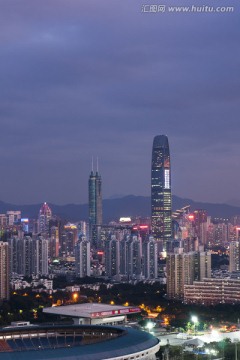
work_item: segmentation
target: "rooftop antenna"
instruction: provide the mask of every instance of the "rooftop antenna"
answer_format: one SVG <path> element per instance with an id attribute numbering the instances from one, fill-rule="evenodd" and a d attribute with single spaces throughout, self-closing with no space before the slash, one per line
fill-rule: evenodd
<path id="1" fill-rule="evenodd" d="M 97 173 L 99 169 L 99 167 L 98 156 L 97 158 Z"/>
<path id="2" fill-rule="evenodd" d="M 93 155 L 92 157 L 92 173 L 93 171 Z"/>

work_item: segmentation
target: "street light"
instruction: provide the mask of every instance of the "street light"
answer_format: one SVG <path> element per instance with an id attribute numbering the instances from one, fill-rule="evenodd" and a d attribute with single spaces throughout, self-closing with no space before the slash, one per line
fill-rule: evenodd
<path id="1" fill-rule="evenodd" d="M 216 329 L 212 329 L 211 333 L 211 337 L 213 341 L 219 341 L 220 339 L 219 333 Z"/>
<path id="2" fill-rule="evenodd" d="M 73 293 L 72 298 L 73 296 L 73 301 L 76 302 L 77 302 L 78 298 L 78 293 L 74 292 L 76 293 Z"/>
<path id="3" fill-rule="evenodd" d="M 235 338 L 233 341 L 234 341 L 235 345 L 235 360 L 238 360 L 238 350 L 237 346 L 239 341 L 237 341 L 239 340 Z"/>
<path id="4" fill-rule="evenodd" d="M 191 317 L 191 319 L 194 325 L 194 334 L 196 337 L 196 326 L 198 322 L 198 317 L 194 315 Z"/>
<path id="5" fill-rule="evenodd" d="M 206 353 L 208 354 L 210 360 L 212 359 L 212 354 L 214 357 L 217 353 L 217 351 L 213 349 L 206 349 Z"/>
<path id="6" fill-rule="evenodd" d="M 149 321 L 146 325 L 146 327 L 148 330 L 150 332 L 154 326 L 154 323 Z"/>

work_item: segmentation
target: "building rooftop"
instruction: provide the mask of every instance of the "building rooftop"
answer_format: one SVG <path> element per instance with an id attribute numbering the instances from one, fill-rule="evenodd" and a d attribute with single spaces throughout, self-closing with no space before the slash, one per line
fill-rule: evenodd
<path id="1" fill-rule="evenodd" d="M 43 308 L 43 312 L 51 314 L 83 318 L 92 318 L 90 319 L 98 318 L 102 318 L 107 317 L 124 315 L 141 312 L 141 309 L 138 307 L 125 306 L 94 303 L 84 303 L 82 304 L 71 305 Z"/>

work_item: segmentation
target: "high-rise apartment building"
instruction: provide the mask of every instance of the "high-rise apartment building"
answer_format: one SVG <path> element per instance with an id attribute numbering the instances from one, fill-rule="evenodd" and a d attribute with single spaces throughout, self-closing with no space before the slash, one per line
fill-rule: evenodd
<path id="1" fill-rule="evenodd" d="M 129 234 L 125 234 L 124 239 L 123 238 L 121 242 L 120 240 L 120 274 L 124 276 L 127 276 L 128 274 L 127 259 L 128 261 L 127 250 L 127 245 L 130 240 L 130 236 Z"/>
<path id="2" fill-rule="evenodd" d="M 61 234 L 61 246 L 60 253 L 63 258 L 67 257 L 68 256 L 72 256 L 74 251 L 74 247 L 78 240 L 78 229 L 76 225 L 74 224 L 68 223 L 64 225 L 63 230 Z"/>
<path id="3" fill-rule="evenodd" d="M 24 275 L 24 276 L 41 275 L 48 275 L 48 250 L 49 244 L 48 240 L 41 236 L 33 239 L 31 236 L 25 236 L 21 238 L 15 236 L 10 239 L 8 239 L 10 268 L 11 272 Z"/>
<path id="4" fill-rule="evenodd" d="M 87 222 L 85 221 L 81 221 L 77 223 L 78 234 L 78 238 L 82 236 L 86 236 L 87 234 Z"/>
<path id="5" fill-rule="evenodd" d="M 101 227 L 93 225 L 101 225 L 102 223 L 102 182 L 101 177 L 97 170 L 97 172 L 95 172 L 91 171 L 88 184 L 89 198 L 89 235 L 92 247 L 98 248 L 98 244 L 100 235 L 99 233 Z"/>
<path id="6" fill-rule="evenodd" d="M 34 265 L 36 256 L 34 250 L 33 242 L 32 237 L 26 235 L 23 239 L 19 239 L 18 242 L 18 265 L 19 273 L 24 275 L 25 276 L 31 276 L 34 272 Z"/>
<path id="7" fill-rule="evenodd" d="M 114 277 L 116 278 L 119 276 L 120 272 L 120 241 L 116 239 L 116 235 L 112 235 L 111 238 L 106 241 L 105 246 L 105 267 L 106 275 L 110 277 Z"/>
<path id="8" fill-rule="evenodd" d="M 140 280 L 142 277 L 142 268 L 141 264 L 142 260 L 142 242 L 140 237 L 136 236 L 132 236 L 127 242 L 126 247 L 127 255 L 126 253 L 127 271 L 127 275 L 129 279 L 133 279 Z"/>
<path id="9" fill-rule="evenodd" d="M 11 238 L 7 240 L 9 247 L 9 263 L 10 271 L 11 275 L 13 273 L 19 274 L 21 273 L 19 261 L 19 257 L 21 257 L 20 252 L 20 248 L 21 240 L 23 240 L 16 236 L 12 236 Z"/>
<path id="10" fill-rule="evenodd" d="M 74 249 L 75 261 L 75 270 L 76 276 L 81 278 L 86 276 L 90 276 L 90 242 L 84 237 L 82 237 L 76 244 Z"/>
<path id="11" fill-rule="evenodd" d="M 10 283 L 9 275 L 10 277 L 9 270 L 9 247 L 8 243 L 0 241 L 0 246 L 0 300 L 8 300 L 9 298 L 9 281 Z"/>
<path id="12" fill-rule="evenodd" d="M 232 241 L 230 242 L 229 251 L 229 271 L 231 272 L 236 271 L 240 271 L 240 241 Z"/>
<path id="13" fill-rule="evenodd" d="M 177 248 L 174 253 L 169 253 L 167 256 L 166 270 L 167 272 L 167 294 L 169 298 L 176 298 L 180 299 L 184 297 L 184 285 L 189 285 L 193 284 L 193 281 L 201 281 L 205 278 L 211 278 L 211 252 L 200 251 L 184 253 L 182 248 Z"/>
<path id="14" fill-rule="evenodd" d="M 206 210 L 200 209 L 196 210 L 195 210 L 192 215 L 193 215 L 193 222 L 195 234 L 194 235 L 198 237 L 199 241 L 200 244 L 204 244 L 204 239 L 202 239 L 201 234 L 202 236 L 201 230 L 202 224 L 207 223 L 207 214 Z"/>
<path id="15" fill-rule="evenodd" d="M 8 219 L 6 214 L 0 214 L 0 226 L 5 228 L 6 226 L 7 228 L 8 223 Z"/>
<path id="16" fill-rule="evenodd" d="M 40 236 L 33 240 L 34 261 L 34 268 L 33 273 L 36 275 L 48 275 L 48 249 L 49 245 L 48 240 L 42 236 Z"/>
<path id="17" fill-rule="evenodd" d="M 144 242 L 134 226 L 132 233 L 127 229 L 121 230 L 116 227 L 114 232 L 113 228 L 109 227 L 109 232 L 105 234 L 103 253 L 105 254 L 105 271 L 107 276 L 117 279 L 123 278 L 124 279 L 134 280 L 151 279 L 156 279 L 158 276 L 158 260 L 157 243 L 152 236 L 145 237 Z"/>
<path id="18" fill-rule="evenodd" d="M 142 253 L 142 261 L 143 275 L 145 279 L 156 279 L 158 276 L 158 264 L 157 247 L 157 243 L 154 239 L 153 237 L 149 237 L 148 241 L 143 242 L 142 245 L 143 252 Z"/>
<path id="19" fill-rule="evenodd" d="M 171 179 L 170 156 L 168 140 L 167 136 L 163 135 L 159 135 L 154 138 L 152 152 L 151 182 L 151 223 L 153 238 L 158 242 L 160 251 L 166 251 L 166 242 L 172 238 L 172 206 L 171 183 Z"/>
<path id="20" fill-rule="evenodd" d="M 59 257 L 59 227 L 57 226 L 52 226 L 50 229 L 49 247 L 49 256 L 51 260 L 55 258 Z"/>
<path id="21" fill-rule="evenodd" d="M 11 226 L 15 223 L 19 221 L 20 221 L 21 217 L 21 211 L 7 211 L 7 224 Z"/>
<path id="22" fill-rule="evenodd" d="M 167 294 L 169 298 L 182 297 L 183 295 L 183 280 L 182 276 L 183 272 L 183 254 L 182 256 L 183 249 L 177 249 L 176 248 L 175 253 L 168 253 L 167 256 L 166 268 L 167 276 Z"/>

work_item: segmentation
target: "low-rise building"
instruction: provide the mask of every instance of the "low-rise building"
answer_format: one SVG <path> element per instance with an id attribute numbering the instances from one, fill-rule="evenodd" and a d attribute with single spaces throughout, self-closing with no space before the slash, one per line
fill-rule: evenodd
<path id="1" fill-rule="evenodd" d="M 141 312 L 141 309 L 138 307 L 127 306 L 113 305 L 94 303 L 85 303 L 81 304 L 44 308 L 43 311 L 45 313 L 56 315 L 63 317 L 68 317 L 73 318 L 74 324 L 91 325 L 117 325 L 125 323 L 127 319 L 127 315 Z"/>

